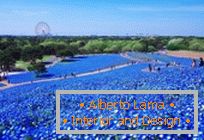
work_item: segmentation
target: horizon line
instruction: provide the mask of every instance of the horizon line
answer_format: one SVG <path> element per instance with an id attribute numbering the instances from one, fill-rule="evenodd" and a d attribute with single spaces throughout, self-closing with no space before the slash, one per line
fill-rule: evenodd
<path id="1" fill-rule="evenodd" d="M 45 37 L 46 39 L 46 37 L 50 38 L 55 37 L 199 37 L 204 38 L 204 36 L 194 35 L 52 35 L 46 36 L 30 35 L 14 35 L 4 34 L 6 35 L 2 34 L 2 36 L 0 33 L 0 37 L 43 37 L 41 38 Z"/>

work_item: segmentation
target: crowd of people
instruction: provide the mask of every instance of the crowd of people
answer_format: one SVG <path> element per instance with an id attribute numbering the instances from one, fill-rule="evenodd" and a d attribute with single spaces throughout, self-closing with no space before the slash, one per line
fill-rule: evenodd
<path id="1" fill-rule="evenodd" d="M 199 67 L 203 67 L 204 65 L 204 61 L 202 57 L 200 57 L 199 60 Z M 192 68 L 197 67 L 197 64 L 195 59 L 192 59 L 192 65 L 190 66 L 194 67 Z"/>
<path id="2" fill-rule="evenodd" d="M 192 59 L 192 62 L 191 67 L 194 68 L 198 66 L 200 67 L 204 67 L 204 61 L 202 57 L 199 58 L 199 63 L 198 65 L 196 59 Z M 156 71 L 158 72 L 162 69 L 159 67 L 156 68 L 154 65 L 150 64 L 149 63 L 148 68 L 149 72 L 156 72 Z M 166 63 L 166 67 L 173 66 L 178 66 L 181 64 L 174 62 L 172 63 Z"/>

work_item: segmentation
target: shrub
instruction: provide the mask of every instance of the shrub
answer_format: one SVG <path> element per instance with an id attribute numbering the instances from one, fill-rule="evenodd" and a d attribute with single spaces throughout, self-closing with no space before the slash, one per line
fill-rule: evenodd
<path id="1" fill-rule="evenodd" d="M 114 45 L 110 47 L 109 47 L 104 50 L 104 52 L 109 53 L 117 53 L 121 51 L 121 48 L 119 46 L 115 45 Z"/>
<path id="2" fill-rule="evenodd" d="M 99 40 L 92 40 L 90 41 L 86 44 L 84 48 L 87 52 L 92 53 L 103 53 L 104 49 L 107 47 L 105 43 L 103 41 Z"/>
<path id="3" fill-rule="evenodd" d="M 204 41 L 202 40 L 196 39 L 192 39 L 194 40 L 190 41 L 189 49 L 191 50 L 198 51 L 204 51 Z"/>
<path id="4" fill-rule="evenodd" d="M 140 43 L 136 41 L 133 45 L 132 48 L 133 51 L 143 51 L 144 49 L 141 43 Z"/>
<path id="5" fill-rule="evenodd" d="M 173 39 L 168 42 L 167 47 L 168 50 L 187 50 L 188 48 L 187 42 L 183 39 L 181 38 L 176 38 L 178 39 Z"/>
<path id="6" fill-rule="evenodd" d="M 158 50 L 153 46 L 148 46 L 148 52 L 153 52 Z"/>

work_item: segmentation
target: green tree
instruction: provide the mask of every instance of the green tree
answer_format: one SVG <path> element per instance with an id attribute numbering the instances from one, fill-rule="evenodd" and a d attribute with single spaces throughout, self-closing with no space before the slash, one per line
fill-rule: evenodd
<path id="1" fill-rule="evenodd" d="M 18 59 L 16 58 L 19 58 L 18 52 L 19 54 L 18 50 L 16 50 L 13 48 L 9 48 L 11 47 L 4 49 L 6 50 L 1 51 L 0 62 L 1 69 L 4 71 L 10 71 L 14 68 L 16 60 Z"/>
<path id="2" fill-rule="evenodd" d="M 74 55 L 67 47 L 66 49 L 62 49 L 57 51 L 57 55 L 58 57 L 62 57 L 64 59 L 66 57 L 73 57 Z"/>
<path id="3" fill-rule="evenodd" d="M 153 46 L 148 46 L 148 52 L 153 52 L 158 50 Z"/>
<path id="4" fill-rule="evenodd" d="M 204 51 L 204 39 L 192 39 L 189 44 L 190 44 L 189 47 L 190 50 L 199 51 Z"/>
<path id="5" fill-rule="evenodd" d="M 37 58 L 38 59 L 42 59 L 43 54 L 41 50 L 41 47 L 37 46 L 32 46 L 34 47 L 31 46 L 27 46 L 29 47 L 25 47 L 22 51 L 22 55 L 21 58 L 25 61 L 30 61 L 32 65 L 33 64 L 36 63 Z"/>
<path id="6" fill-rule="evenodd" d="M 141 45 L 142 43 L 143 49 L 142 51 L 147 52 L 148 52 L 148 47 L 149 47 L 152 40 L 151 38 L 144 38 L 140 40 Z"/>
<path id="7" fill-rule="evenodd" d="M 188 43 L 185 39 L 181 38 L 174 38 L 176 39 L 172 39 L 168 42 L 167 47 L 168 50 L 188 50 L 189 43 L 188 45 Z"/>
<path id="8" fill-rule="evenodd" d="M 143 51 L 144 50 L 142 44 L 141 45 L 140 41 L 134 41 L 133 43 L 132 50 L 135 51 Z"/>
<path id="9" fill-rule="evenodd" d="M 105 41 L 99 40 L 93 40 L 89 41 L 85 46 L 84 49 L 89 53 L 103 53 L 107 46 L 104 42 Z"/>
<path id="10" fill-rule="evenodd" d="M 45 65 L 43 62 L 39 62 L 37 63 L 36 63 L 32 65 L 27 69 L 30 71 L 35 71 L 37 77 L 40 76 L 42 76 L 40 75 L 46 72 L 47 72 Z"/>
<path id="11" fill-rule="evenodd" d="M 0 71 L 3 71 L 3 64 L 4 58 L 4 54 L 2 50 L 0 50 Z"/>

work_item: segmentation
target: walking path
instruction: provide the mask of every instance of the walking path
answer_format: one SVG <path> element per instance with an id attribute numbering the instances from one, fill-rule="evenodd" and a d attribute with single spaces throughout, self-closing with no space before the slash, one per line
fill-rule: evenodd
<path id="1" fill-rule="evenodd" d="M 57 57 L 53 57 L 52 63 L 47 65 L 46 68 L 52 67 L 53 66 L 63 60 L 62 59 L 62 58 Z"/>
<path id="2" fill-rule="evenodd" d="M 33 81 L 26 82 L 14 84 L 10 84 L 7 82 L 5 80 L 3 84 L 6 86 L 0 87 L 0 91 L 3 90 L 13 87 L 15 87 L 20 86 L 27 85 L 35 83 L 40 83 L 54 81 L 68 79 L 78 77 L 80 77 L 92 75 L 106 72 L 111 71 L 122 68 L 138 63 L 137 61 L 132 61 L 127 63 L 111 66 L 106 68 L 94 70 L 94 71 L 82 73 L 66 76 L 62 77 L 58 77 L 49 79 L 45 79 Z M 122 57 L 126 57 L 124 56 L 121 54 Z"/>
<path id="3" fill-rule="evenodd" d="M 130 60 L 133 61 L 138 61 L 138 62 L 142 60 L 134 58 L 130 56 L 129 56 L 127 52 L 125 53 L 121 53 L 120 56 Z"/>

